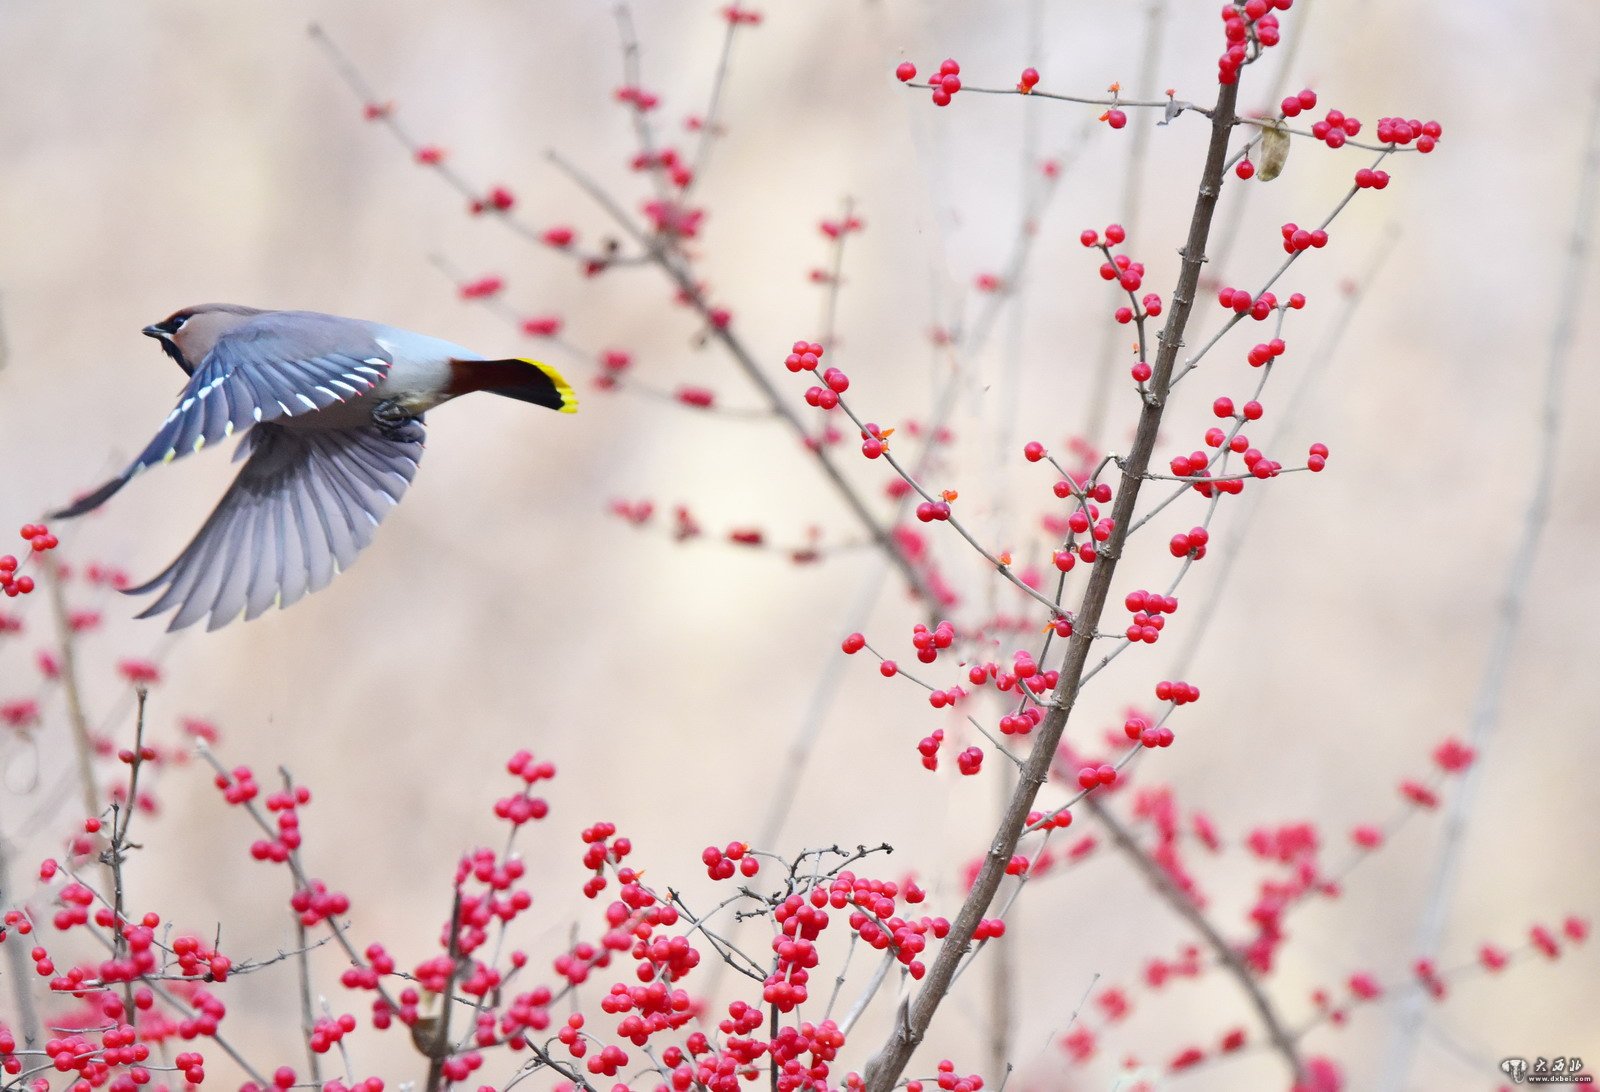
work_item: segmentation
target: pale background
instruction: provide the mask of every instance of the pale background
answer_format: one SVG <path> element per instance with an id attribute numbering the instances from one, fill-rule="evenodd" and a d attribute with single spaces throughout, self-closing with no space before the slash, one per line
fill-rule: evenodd
<path id="1" fill-rule="evenodd" d="M 858 552 L 809 569 L 709 542 L 683 547 L 606 515 L 612 497 L 690 504 L 709 531 L 756 523 L 793 542 L 813 523 L 850 539 L 849 517 L 782 429 L 595 391 L 575 366 L 584 412 L 569 419 L 482 397 L 433 414 L 426 467 L 359 567 L 290 612 L 169 643 L 120 598 L 82 647 L 97 717 L 119 710 L 118 657 L 158 653 L 166 674 L 151 707 L 159 739 L 186 713 L 219 723 L 227 761 L 289 767 L 318 794 L 305 819 L 311 868 L 355 901 L 358 939 L 382 938 L 406 965 L 431 954 L 457 852 L 498 836 L 488 814 L 507 754 L 524 746 L 560 764 L 552 819 L 523 841 L 539 902 L 520 937 L 542 959 L 584 920 L 577 830 L 604 817 L 632 836 L 651 875 L 709 901 L 700 848 L 757 834 L 793 736 L 875 561 Z M 560 312 L 577 345 L 632 348 L 655 383 L 703 383 L 737 406 L 757 399 L 720 353 L 696 350 L 693 325 L 651 271 L 617 271 L 592 284 L 481 218 L 370 124 L 304 31 L 317 18 L 419 135 L 442 144 L 469 178 L 511 186 L 532 224 L 572 223 L 594 241 L 605 220 L 542 156 L 557 147 L 635 207 L 645 186 L 621 167 L 631 150 L 611 9 L 603 3 L 55 4 L 26 0 L 0 10 L 0 143 L 5 161 L 0 292 L 8 357 L 0 378 L 0 520 L 19 524 L 106 475 L 139 447 L 166 412 L 179 377 L 138 327 L 210 298 L 388 319 L 498 354 L 539 350 L 486 310 L 461 303 L 427 257 L 509 278 L 508 300 L 527 313 Z M 1591 4 L 1321 3 L 1285 15 L 1286 37 L 1308 34 L 1288 79 L 1373 125 L 1387 112 L 1442 120 L 1439 153 L 1390 161 L 1391 188 L 1362 196 L 1332 228 L 1334 243 L 1284 282 L 1314 299 L 1290 327 L 1279 405 L 1337 311 L 1338 281 L 1366 270 L 1387 230 L 1402 234 L 1323 379 L 1287 431 L 1285 463 L 1318 438 L 1334 450 L 1328 474 L 1273 486 L 1191 678 L 1206 696 L 1176 719 L 1181 744 L 1143 767 L 1235 835 L 1255 824 L 1317 819 L 1336 862 L 1349 825 L 1390 815 L 1399 777 L 1423 772 L 1436 741 L 1462 731 L 1483 664 L 1536 450 L 1539 383 L 1563 272 L 1583 120 L 1600 50 L 1600 12 Z M 1133 130 L 1083 132 L 1091 108 L 964 95 L 943 112 L 893 83 L 894 63 L 958 57 L 971 84 L 1006 85 L 1033 63 L 1049 88 L 1086 94 L 1136 77 L 1144 8 L 1130 3 L 1048 4 L 1035 42 L 1022 5 L 826 2 L 765 4 L 766 23 L 738 40 L 720 143 L 702 186 L 704 272 L 750 346 L 775 366 L 794 337 L 817 335 L 821 297 L 804 276 L 827 256 L 815 224 L 850 195 L 869 227 L 849 248 L 838 356 L 867 415 L 888 423 L 927 413 L 933 387 L 926 330 L 953 321 L 977 273 L 999 269 L 1016 233 L 1025 144 L 1072 158 L 1026 281 L 1020 355 L 994 337 L 954 424 L 963 443 L 945 481 L 991 543 L 1028 550 L 1050 479 L 1013 454 L 1029 436 L 1057 446 L 1083 423 L 1084 390 L 1112 301 L 1075 235 L 1124 216 L 1122 179 Z M 1477 800 L 1443 963 L 1469 962 L 1482 941 L 1519 945 L 1531 923 L 1596 910 L 1593 673 L 1597 480 L 1595 305 L 1578 314 L 1552 515 Z M 1192 938 L 1119 859 L 1105 858 L 1025 892 L 1015 923 L 1015 1060 L 1026 1088 L 1109 1088 L 1124 1054 L 1158 1062 L 1250 1019 L 1236 987 L 1215 975 L 1147 998 L 1091 1069 L 1064 1071 L 1053 1042 L 1095 973 L 1120 986 Z M 885 684 L 865 660 L 848 662 L 779 848 L 889 841 L 889 877 L 915 868 L 953 916 L 961 863 L 982 851 L 1002 779 L 998 761 L 973 780 L 921 771 L 913 746 L 942 720 L 910 686 Z M 164 816 L 143 826 L 133 901 L 203 931 L 220 919 L 231 952 L 265 955 L 284 942 L 285 877 L 246 859 L 250 830 L 197 774 L 164 779 Z M 1594 949 L 1462 983 L 1435 1017 L 1409 1086 L 1492 1087 L 1503 1055 L 1600 1054 Z M 1350 879 L 1348 897 L 1298 915 L 1271 989 L 1292 1021 L 1355 969 L 1404 979 L 1440 825 L 1425 818 Z M 218 497 L 231 470 L 215 455 L 140 479 L 97 517 L 61 531 L 66 559 L 114 561 L 142 580 L 170 560 Z M 1366 157 L 1302 143 L 1281 182 L 1258 189 L 1223 279 L 1253 285 L 1278 262 L 1277 224 L 1321 218 Z M 639 3 L 646 85 L 664 96 L 663 126 L 703 109 L 722 32 L 713 4 Z M 1151 267 L 1146 289 L 1169 294 L 1204 133 L 1194 117 L 1154 131 L 1134 249 Z M 5 829 L 33 861 L 79 818 L 75 794 L 25 830 L 27 785 L 59 786 L 69 760 L 57 697 L 35 747 L 6 744 Z M 1173 3 L 1154 86 L 1207 103 L 1221 36 L 1214 3 Z M 266 1065 L 304 1063 L 291 1038 L 293 976 L 282 968 L 240 983 L 227 1027 Z M 1090 744 L 1166 671 L 1193 613 L 1179 612 L 1163 645 L 1123 660 L 1091 687 L 1071 738 Z M 940 1015 L 913 1074 L 947 1056 L 997 1082 L 981 1042 L 988 988 L 974 975 Z M 1243 393 L 1242 333 L 1183 388 L 1161 459 L 1196 445 L 1214 395 Z M 1340 1060 L 1357 1089 L 1382 1077 L 1391 1005 L 1305 1043 Z M 1195 862 L 1224 929 L 1236 933 L 1260 873 L 1239 854 Z M 31 653 L 49 634 L 42 595 L 26 605 L 30 634 L 0 649 L 0 701 L 37 691 Z M 1188 502 L 1157 523 L 1119 589 L 1164 580 L 1163 540 L 1200 514 Z M 1259 1055 L 1172 1082 L 1187 1088 L 1275 1087 L 1278 1063 Z M 405 1081 L 418 1073 L 398 1035 L 354 1039 L 358 1071 Z M 972 602 L 1014 605 L 968 553 L 945 541 L 944 568 Z M 906 662 L 915 610 L 888 590 L 868 632 Z M 1243 103 L 1264 109 L 1278 62 L 1269 53 Z M 1119 383 L 1110 443 L 1123 443 L 1133 397 Z M 840 1070 L 859 1066 L 880 1036 L 864 1030 Z M 1184 592 L 1197 606 L 1209 588 L 1208 558 Z M 1208 304 L 1193 330 L 1208 336 L 1221 312 Z M 875 493 L 884 470 L 850 461 Z"/>

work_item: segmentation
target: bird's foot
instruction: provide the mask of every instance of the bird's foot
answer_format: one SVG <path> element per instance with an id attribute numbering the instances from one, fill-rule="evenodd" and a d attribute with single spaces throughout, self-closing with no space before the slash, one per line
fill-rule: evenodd
<path id="1" fill-rule="evenodd" d="M 409 431 L 409 426 L 421 420 L 421 415 L 413 412 L 396 399 L 387 399 L 377 403 L 372 410 L 373 423 L 388 439 L 403 439 Z"/>

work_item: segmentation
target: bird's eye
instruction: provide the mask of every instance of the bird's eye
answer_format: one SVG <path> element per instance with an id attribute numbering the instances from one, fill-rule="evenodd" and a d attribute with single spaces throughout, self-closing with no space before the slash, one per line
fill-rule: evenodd
<path id="1" fill-rule="evenodd" d="M 176 334 L 188 320 L 190 316 L 184 315 L 180 315 L 171 317 L 163 326 L 171 334 Z"/>

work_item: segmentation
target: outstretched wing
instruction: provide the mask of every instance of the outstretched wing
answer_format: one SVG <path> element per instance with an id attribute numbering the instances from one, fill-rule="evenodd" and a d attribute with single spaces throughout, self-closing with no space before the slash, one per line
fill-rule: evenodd
<path id="1" fill-rule="evenodd" d="M 275 312 L 262 315 L 223 336 L 194 371 L 171 412 L 149 444 L 122 473 L 69 506 L 51 514 L 50 518 L 71 518 L 103 504 L 141 470 L 191 453 L 258 423 L 310 413 L 366 393 L 383 381 L 392 360 L 358 322 L 305 312 Z"/>
<path id="2" fill-rule="evenodd" d="M 183 628 L 209 615 L 208 629 L 214 630 L 241 616 L 251 620 L 273 606 L 287 606 L 330 582 L 370 542 L 383 516 L 400 500 L 413 477 L 423 452 L 425 430 L 419 418 L 391 428 L 324 429 L 265 424 L 250 431 L 241 450 L 249 459 L 203 527 L 175 561 L 152 581 L 127 591 L 134 595 L 162 590 L 158 599 L 138 617 L 148 617 L 177 607 L 168 629 Z"/>

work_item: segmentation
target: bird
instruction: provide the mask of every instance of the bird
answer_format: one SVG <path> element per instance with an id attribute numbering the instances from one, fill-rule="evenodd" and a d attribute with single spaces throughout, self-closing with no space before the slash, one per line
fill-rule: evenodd
<path id="1" fill-rule="evenodd" d="M 134 595 L 161 593 L 138 618 L 174 611 L 167 629 L 176 630 L 206 619 L 208 631 L 291 604 L 326 585 L 370 543 L 381 520 L 406 492 L 424 452 L 424 413 L 462 394 L 485 391 L 570 414 L 577 411 L 576 393 L 560 373 L 547 364 L 524 358 L 489 359 L 451 342 L 376 322 L 300 310 L 268 310 L 220 302 L 183 308 L 142 329 L 189 375 L 174 408 L 148 444 L 120 474 L 48 517 L 66 520 L 99 508 L 140 473 L 242 433 L 235 459 L 244 465 L 200 530 L 172 563 L 150 581 L 124 590 Z"/>

